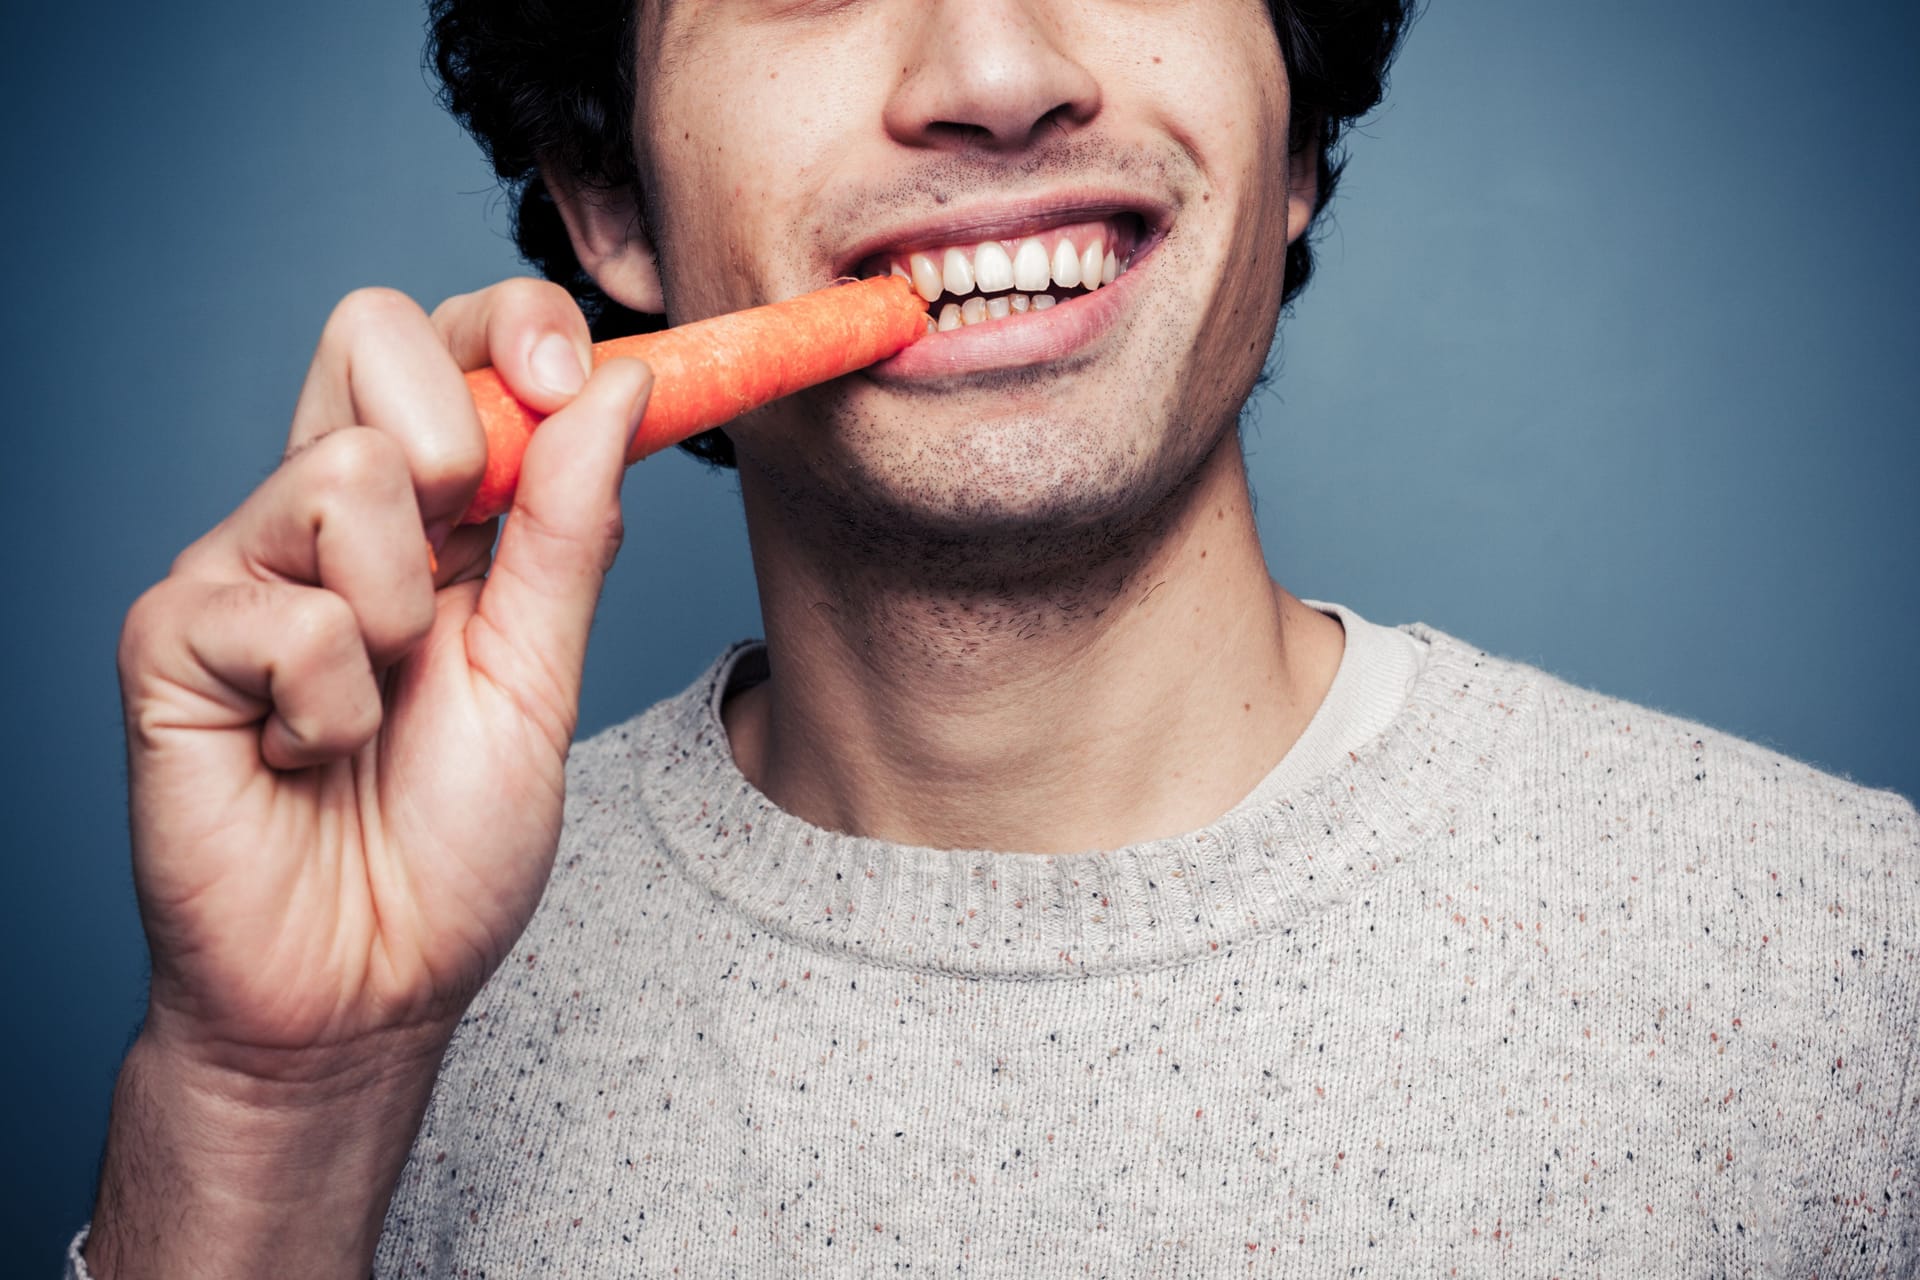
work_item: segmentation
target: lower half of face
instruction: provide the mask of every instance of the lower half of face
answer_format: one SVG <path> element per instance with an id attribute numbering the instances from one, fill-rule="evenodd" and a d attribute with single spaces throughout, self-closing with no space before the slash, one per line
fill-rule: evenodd
<path id="1" fill-rule="evenodd" d="M 1233 447 L 1238 411 L 1260 370 L 1271 332 L 1271 317 L 1247 317 L 1243 331 L 1230 340 L 1223 325 L 1200 323 L 1215 307 L 1191 286 L 1198 259 L 1176 229 L 1100 293 L 1071 295 L 1040 313 L 1011 310 L 933 334 L 895 360 L 774 407 L 731 428 L 743 471 L 763 473 L 769 491 L 797 515 L 821 504 L 862 526 L 925 530 L 928 535 L 1026 541 L 1048 529 L 1070 539 L 1129 529 L 1149 520 L 1217 448 Z M 1068 324 L 1072 350 L 1009 366 L 942 371 L 942 345 L 1001 336 L 1018 343 L 1021 327 Z M 976 295 L 962 302 L 944 298 L 935 307 L 999 312 L 1000 295 Z"/>
<path id="2" fill-rule="evenodd" d="M 1015 39 L 1054 47 L 1037 65 L 1006 53 L 1007 73 L 1048 83 L 1012 87 L 1037 104 L 1077 94 L 1081 109 L 1070 122 L 992 150 L 955 146 L 934 117 L 978 115 L 980 128 L 1015 129 L 970 82 L 967 55 L 921 51 L 939 32 L 895 30 L 904 87 L 876 88 L 868 59 L 847 89 L 832 89 L 839 44 L 801 47 L 815 93 L 840 94 L 829 112 L 800 109 L 764 86 L 749 104 L 681 106 L 737 138 L 758 138 L 778 166 L 739 177 L 751 160 L 684 141 L 654 159 L 664 181 L 709 207 L 663 210 L 661 243 L 668 291 L 704 313 L 801 292 L 843 273 L 904 273 L 930 301 L 930 334 L 896 358 L 741 418 L 730 427 L 748 500 L 815 527 L 857 531 L 871 543 L 963 541 L 982 552 L 996 541 L 1037 554 L 1050 537 L 1064 547 L 1111 540 L 1159 518 L 1216 450 L 1233 447 L 1239 411 L 1266 358 L 1277 313 L 1288 228 L 1285 76 L 1264 4 L 1015 3 Z M 714 264 L 693 228 L 724 227 L 725 263 Z M 980 238 L 941 229 L 980 210 Z M 1078 208 L 1076 199 L 1123 207 L 1131 191 L 1138 207 Z M 1056 220 L 1022 210 L 1061 208 Z"/>

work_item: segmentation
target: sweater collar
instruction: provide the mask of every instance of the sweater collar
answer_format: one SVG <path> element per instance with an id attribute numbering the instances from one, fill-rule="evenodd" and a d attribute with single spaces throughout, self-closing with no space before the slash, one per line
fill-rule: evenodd
<path id="1" fill-rule="evenodd" d="M 834 833 L 784 812 L 746 780 L 733 762 L 719 707 L 741 664 L 760 660 L 758 643 L 736 644 L 685 692 L 647 712 L 630 739 L 645 816 L 674 862 L 714 898 L 766 930 L 813 949 L 848 954 L 876 964 L 969 976 L 1044 979 L 1163 967 L 1207 957 L 1294 927 L 1348 900 L 1449 832 L 1460 808 L 1477 805 L 1491 775 L 1533 724 L 1539 672 L 1489 655 L 1422 623 L 1401 628 L 1429 647 L 1427 661 L 1390 726 L 1358 752 L 1292 791 L 1240 806 L 1201 830 L 1113 850 L 1054 855 L 935 850 Z"/>

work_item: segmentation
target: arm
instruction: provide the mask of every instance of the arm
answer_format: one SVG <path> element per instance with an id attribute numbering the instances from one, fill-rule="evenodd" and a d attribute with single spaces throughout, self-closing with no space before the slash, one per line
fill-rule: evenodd
<path id="1" fill-rule="evenodd" d="M 94 1277 L 137 1275 L 335 1277 L 367 1275 L 387 1204 L 430 1094 L 439 1055 L 425 1046 L 394 1047 L 393 1055 L 371 1054 L 365 1068 L 322 1082 L 288 1088 L 202 1069 L 143 1038 L 130 1051 L 118 1080 L 93 1227 L 84 1252 Z"/>
<path id="2" fill-rule="evenodd" d="M 651 386 L 644 366 L 618 360 L 587 378 L 587 326 L 563 290 L 523 280 L 451 301 L 430 317 L 399 295 L 376 290 L 352 296 L 329 323 L 296 409 L 285 462 L 235 512 L 185 552 L 128 614 L 118 655 L 127 729 L 134 880 L 153 963 L 147 1018 L 117 1082 L 86 1264 L 95 1277 L 363 1276 L 453 1027 L 530 919 L 553 862 L 588 626 L 618 540 L 621 461 Z M 495 553 L 492 525 L 454 529 L 485 464 L 485 447 L 461 370 L 491 363 L 523 399 L 551 415 L 529 446 L 510 519 Z"/>

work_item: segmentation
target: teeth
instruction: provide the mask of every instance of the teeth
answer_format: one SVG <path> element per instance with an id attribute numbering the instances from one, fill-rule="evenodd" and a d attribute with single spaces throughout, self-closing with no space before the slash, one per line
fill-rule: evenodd
<path id="1" fill-rule="evenodd" d="M 915 290 L 929 303 L 937 301 L 945 287 L 941 269 L 930 256 L 924 253 L 915 253 L 909 256 L 909 273 Z"/>
<path id="2" fill-rule="evenodd" d="M 974 255 L 974 267 L 975 287 L 982 293 L 998 292 L 1014 287 L 1014 263 L 1000 243 L 989 241 L 978 246 Z"/>
<path id="3" fill-rule="evenodd" d="M 1056 247 L 1052 258 L 1051 271 L 1053 282 L 1059 286 L 1069 288 L 1079 285 L 1081 281 L 1078 254 L 1069 240 L 1062 239 Z"/>
<path id="4" fill-rule="evenodd" d="M 990 240 L 968 248 L 916 251 L 888 264 L 891 274 L 905 277 L 930 306 L 929 331 L 945 331 L 991 319 L 1049 309 L 1061 300 L 1044 290 L 1083 288 L 1090 293 L 1112 282 L 1129 267 L 1101 237 L 1078 250 L 1068 237 L 1055 240 L 1050 254 L 1044 236 L 1019 240 L 1011 254 L 1004 243 Z"/>
<path id="5" fill-rule="evenodd" d="M 1047 251 L 1037 238 L 1029 238 L 1021 242 L 1013 264 L 1012 287 L 1026 291 L 1036 291 L 1045 289 L 1049 282 L 1049 262 Z"/>
<path id="6" fill-rule="evenodd" d="M 943 291 L 957 296 L 971 293 L 975 285 L 974 265 L 965 252 L 957 248 L 950 248 L 945 251 L 943 266 Z"/>

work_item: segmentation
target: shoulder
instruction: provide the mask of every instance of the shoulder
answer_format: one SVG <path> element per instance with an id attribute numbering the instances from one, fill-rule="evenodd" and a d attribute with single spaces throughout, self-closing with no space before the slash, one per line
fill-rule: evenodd
<path id="1" fill-rule="evenodd" d="M 1621 806 L 1640 801 L 1719 820 L 1731 827 L 1855 832 L 1872 843 L 1903 851 L 1910 858 L 1920 851 L 1920 826 L 1913 801 L 1893 790 L 1872 787 L 1677 712 L 1638 703 L 1574 683 L 1540 667 L 1495 654 L 1418 623 L 1406 629 L 1435 647 L 1471 655 L 1477 672 L 1492 686 L 1527 690 L 1531 719 L 1528 748 L 1508 763 L 1547 792 Z M 1909 865 L 1909 874 L 1920 874 L 1920 865 Z"/>
<path id="2" fill-rule="evenodd" d="M 1913 1088 L 1920 1075 L 1920 825 L 1913 802 L 1674 712 L 1632 702 L 1416 627 L 1461 684 L 1462 652 L 1474 656 L 1473 679 L 1486 687 L 1512 691 L 1525 710 L 1482 786 L 1458 799 L 1445 834 L 1414 881 L 1467 935 L 1466 957 L 1498 955 L 1503 990 L 1541 993 L 1576 1020 L 1579 1038 L 1541 1040 L 1572 1069 L 1554 1094 L 1590 1081 L 1708 1133 L 1690 1154 L 1720 1153 L 1721 1187 L 1793 1188 L 1767 1223 L 1786 1257 L 1840 1248 L 1899 1249 L 1920 1207 L 1899 1171 L 1920 1155 Z"/>
<path id="3" fill-rule="evenodd" d="M 1712 902 L 1723 919 L 1741 916 L 1777 945 L 1781 931 L 1760 925 L 1793 919 L 1829 940 L 1867 938 L 1899 955 L 1920 956 L 1920 818 L 1905 795 L 1871 787 L 1679 714 L 1587 689 L 1538 668 L 1485 652 L 1431 628 L 1408 628 L 1435 649 L 1427 670 L 1472 670 L 1483 689 L 1499 689 L 1520 708 L 1516 724 L 1473 805 L 1487 824 L 1539 853 L 1525 875 L 1607 890 L 1614 900 L 1638 900 L 1643 915 L 1693 918 Z"/>

